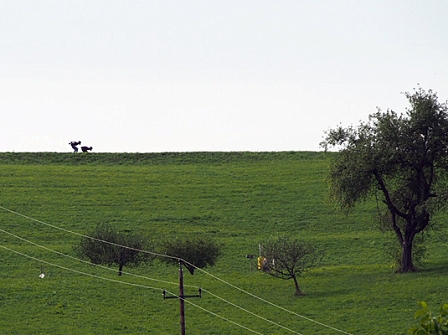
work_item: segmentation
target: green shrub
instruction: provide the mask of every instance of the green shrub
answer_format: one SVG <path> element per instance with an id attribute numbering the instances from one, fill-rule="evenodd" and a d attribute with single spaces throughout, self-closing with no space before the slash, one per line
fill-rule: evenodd
<path id="1" fill-rule="evenodd" d="M 118 231 L 108 224 L 98 224 L 96 228 L 85 237 L 82 238 L 79 244 L 74 246 L 74 250 L 79 257 L 90 260 L 94 264 L 101 264 L 110 265 L 115 264 L 119 266 L 119 270 L 118 275 L 121 277 L 123 266 L 128 265 L 137 265 L 150 259 L 150 254 L 140 252 L 144 249 L 146 243 L 145 238 L 139 235 L 128 233 L 126 234 Z"/>
<path id="2" fill-rule="evenodd" d="M 169 263 L 178 262 L 180 260 L 187 261 L 183 263 L 193 275 L 195 268 L 203 268 L 207 266 L 214 266 L 217 259 L 221 254 L 221 245 L 209 238 L 206 239 L 201 237 L 195 237 L 191 238 L 178 238 L 170 240 L 166 240 L 162 242 L 162 253 L 173 258 L 161 257 L 160 260 Z"/>
<path id="3" fill-rule="evenodd" d="M 448 304 L 444 304 L 440 307 L 439 314 L 440 315 L 434 316 L 430 310 L 427 303 L 423 301 L 417 303 L 422 307 L 422 308 L 415 313 L 415 318 L 419 320 L 419 325 L 410 329 L 409 332 L 414 335 L 448 335 Z"/>

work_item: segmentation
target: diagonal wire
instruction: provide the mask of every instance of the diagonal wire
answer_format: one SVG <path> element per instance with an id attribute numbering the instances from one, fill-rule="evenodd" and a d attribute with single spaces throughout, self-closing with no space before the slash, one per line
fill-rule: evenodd
<path id="1" fill-rule="evenodd" d="M 93 265 L 96 267 L 108 270 L 109 271 L 113 271 L 115 272 L 116 270 L 102 265 L 96 264 L 92 264 L 91 262 L 81 259 L 72 256 L 46 247 L 42 245 L 36 243 L 24 238 L 12 233 L 0 228 L 0 231 L 13 237 L 43 249 L 57 254 L 77 261 L 85 263 L 89 265 Z M 177 286 L 179 284 L 177 283 L 171 282 L 152 278 L 145 276 L 135 274 L 124 271 L 122 271 L 122 273 L 128 275 L 140 278 L 149 280 Z"/>
<path id="2" fill-rule="evenodd" d="M 265 321 L 288 331 L 296 334 L 303 335 L 303 334 L 286 327 L 279 324 L 268 319 L 258 315 L 248 310 L 222 298 L 215 294 L 207 290 L 202 288 L 202 291 L 207 293 L 213 296 L 218 299 L 223 301 L 233 306 L 234 307 L 239 309 L 247 313 L 252 315 Z"/>
<path id="3" fill-rule="evenodd" d="M 223 298 L 215 294 L 208 290 L 202 288 L 202 292 L 206 292 L 212 296 L 245 312 L 260 319 L 279 327 L 289 331 L 297 334 L 302 335 L 302 334 L 279 324 L 275 322 L 263 317 L 256 314 Z M 0 232 L 7 234 L 15 238 L 28 243 L 43 249 L 71 259 L 91 265 L 92 263 L 49 248 L 31 241 L 12 233 L 0 228 Z M 172 285 L 178 285 L 178 283 L 175 283 L 157 279 L 151 278 L 146 276 L 138 275 L 122 271 L 122 273 L 132 276 L 141 278 Z M 94 265 L 97 267 L 112 271 L 116 270 L 100 265 Z M 183 285 L 190 288 L 195 286 L 189 285 Z M 164 291 L 168 292 L 167 290 Z"/>
<path id="4" fill-rule="evenodd" d="M 172 295 L 175 294 L 169 291 L 145 285 L 137 284 L 104 277 L 80 271 L 49 262 L 37 258 L 23 253 L 12 249 L 2 245 L 0 247 L 12 252 L 20 255 L 34 260 L 38 262 L 63 269 L 72 272 L 88 276 L 107 281 L 116 283 L 123 284 L 135 287 L 144 288 L 163 291 Z M 262 333 L 258 332 L 236 322 L 224 317 L 217 314 L 204 308 L 189 301 L 184 298 L 181 298 L 183 301 L 188 303 L 197 308 L 232 324 L 256 334 L 263 335 Z"/>
<path id="5" fill-rule="evenodd" d="M 177 260 L 182 260 L 182 262 L 191 266 L 219 281 L 241 292 L 261 301 L 279 309 L 306 320 L 332 330 L 348 335 L 353 335 L 353 334 L 312 319 L 287 309 L 255 295 L 228 282 L 202 269 L 197 267 L 193 264 L 178 257 L 175 257 L 164 254 L 160 254 L 148 251 L 136 249 L 92 237 L 50 224 L 33 218 L 9 209 L 4 207 L 0 205 L 0 208 L 5 210 L 11 213 L 21 216 L 25 218 L 45 225 L 62 231 L 83 237 L 117 246 L 125 248 L 132 250 L 138 251 L 161 257 L 169 258 Z"/>
<path id="6" fill-rule="evenodd" d="M 126 285 L 144 288 L 156 290 L 163 291 L 163 289 L 158 288 L 145 285 L 137 284 L 118 280 L 104 277 L 98 275 L 92 274 L 77 270 L 66 267 L 56 264 L 43 260 L 37 258 L 23 253 L 7 247 L 2 245 L 0 245 L 0 247 L 17 254 L 34 260 L 38 262 L 57 267 L 65 270 L 84 275 L 116 283 L 124 284 Z"/>
<path id="7" fill-rule="evenodd" d="M 164 254 L 157 253 L 145 250 L 142 250 L 126 246 L 112 242 L 103 240 L 83 234 L 76 232 L 47 223 L 33 218 L 17 212 L 4 207 L 0 205 L 0 208 L 4 210 L 32 221 L 48 226 L 52 228 L 66 232 L 72 234 L 82 237 L 112 245 L 144 253 L 150 254 L 154 256 L 175 259 L 173 260 L 177 260 L 180 258 L 171 256 Z"/>
<path id="8" fill-rule="evenodd" d="M 198 270 L 227 285 L 239 291 L 259 300 L 272 306 L 280 309 L 284 311 L 306 320 L 322 326 L 333 330 L 347 335 L 352 335 L 354 334 L 339 329 L 325 324 L 294 312 L 287 309 L 255 295 L 230 283 L 218 277 L 213 275 L 202 269 L 198 268 Z"/>
<path id="9" fill-rule="evenodd" d="M 238 326 L 251 332 L 256 334 L 263 335 L 263 334 L 257 331 L 251 329 L 245 326 L 239 324 L 229 319 L 219 315 L 204 308 L 191 302 L 191 301 L 185 299 L 181 299 L 195 307 L 204 311 L 212 315 L 222 319 L 233 324 Z"/>

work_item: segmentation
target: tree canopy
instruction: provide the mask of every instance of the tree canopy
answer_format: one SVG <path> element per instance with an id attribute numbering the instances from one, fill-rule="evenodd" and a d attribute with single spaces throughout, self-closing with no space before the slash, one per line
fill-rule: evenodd
<path id="1" fill-rule="evenodd" d="M 119 268 L 118 275 L 122 276 L 122 270 L 125 265 L 136 265 L 153 258 L 150 254 L 141 252 L 147 246 L 147 240 L 140 235 L 120 232 L 108 224 L 100 224 L 91 232 L 87 236 L 82 238 L 79 244 L 74 247 L 76 254 L 82 258 L 88 259 L 94 264 L 100 264 L 109 265 L 116 264 Z"/>
<path id="2" fill-rule="evenodd" d="M 333 160 L 328 177 L 330 185 L 330 198 L 342 208 L 348 209 L 374 195 L 378 201 L 378 208 L 381 212 L 380 217 L 396 235 L 401 249 L 400 272 L 409 272 L 415 270 L 412 254 L 414 238 L 430 226 L 434 213 L 444 208 L 447 199 L 448 143 L 448 121 L 447 104 L 439 102 L 436 93 L 418 88 L 412 93 L 406 92 L 405 95 L 409 102 L 409 106 L 404 114 L 398 114 L 390 109 L 383 113 L 380 109 L 369 117 L 368 122 L 362 122 L 356 127 L 351 126 L 344 128 L 340 126 L 327 132 L 326 139 L 322 142 L 323 148 L 335 147 L 340 150 Z"/>
<path id="3" fill-rule="evenodd" d="M 195 268 L 204 268 L 208 266 L 214 266 L 216 261 L 221 254 L 222 253 L 220 244 L 209 238 L 197 237 L 190 238 L 178 238 L 162 241 L 161 253 L 172 257 L 161 257 L 160 260 L 167 263 L 177 262 L 180 260 L 186 261 L 183 263 L 187 268 L 192 275 Z"/>

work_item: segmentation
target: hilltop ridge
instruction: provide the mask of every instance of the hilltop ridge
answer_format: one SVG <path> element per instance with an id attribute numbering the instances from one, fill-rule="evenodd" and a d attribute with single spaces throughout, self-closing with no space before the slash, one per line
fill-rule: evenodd
<path id="1" fill-rule="evenodd" d="M 214 164 L 234 162 L 253 162 L 267 160 L 303 160 L 326 159 L 333 153 L 301 151 L 259 152 L 240 151 L 242 152 L 170 152 L 148 153 L 70 153 L 48 152 L 0 152 L 0 164 L 51 165 L 82 165 L 86 164 L 111 165 L 141 165 L 176 164 L 195 164 L 210 163 Z"/>

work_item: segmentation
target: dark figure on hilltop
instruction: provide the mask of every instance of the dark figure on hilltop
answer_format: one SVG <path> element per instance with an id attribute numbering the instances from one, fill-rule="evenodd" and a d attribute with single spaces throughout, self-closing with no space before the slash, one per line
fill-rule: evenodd
<path id="1" fill-rule="evenodd" d="M 75 153 L 79 151 L 78 150 L 77 146 L 81 144 L 81 141 L 75 142 L 77 141 L 72 141 L 69 143 L 74 150 Z"/>
<path id="2" fill-rule="evenodd" d="M 92 147 L 82 146 L 81 148 L 82 152 L 88 152 L 90 149 L 90 151 L 94 148 Z"/>

